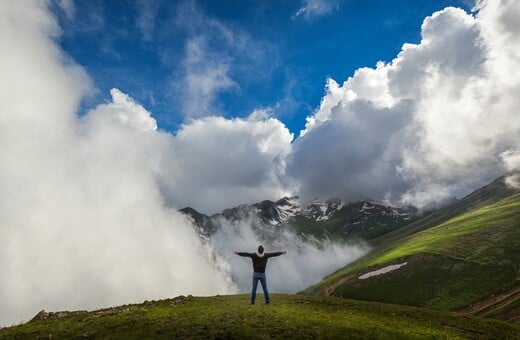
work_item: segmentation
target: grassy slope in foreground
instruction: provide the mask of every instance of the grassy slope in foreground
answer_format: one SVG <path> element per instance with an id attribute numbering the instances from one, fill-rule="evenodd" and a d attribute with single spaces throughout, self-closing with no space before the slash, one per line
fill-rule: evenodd
<path id="1" fill-rule="evenodd" d="M 308 293 L 332 295 L 360 299 L 445 309 L 453 309 L 463 307 L 492 295 L 513 289 L 519 284 L 520 262 L 520 194 L 515 194 L 494 204 L 462 214 L 439 225 L 406 237 L 400 240 L 375 249 L 372 253 L 334 273 L 305 291 Z M 389 265 L 408 262 L 408 264 L 395 271 L 363 280 L 359 279 L 360 275 Z"/>
<path id="2" fill-rule="evenodd" d="M 0 339 L 23 338 L 74 338 L 78 337 L 131 339 L 184 337 L 201 338 L 382 338 L 473 338 L 477 337 L 494 338 L 520 338 L 520 327 L 500 322 L 445 312 L 401 306 L 325 297 L 274 294 L 272 305 L 258 304 L 254 306 L 248 305 L 248 295 L 178 298 L 135 305 L 131 305 L 91 312 L 78 312 L 62 317 L 31 321 L 25 324 L 0 330 Z"/>

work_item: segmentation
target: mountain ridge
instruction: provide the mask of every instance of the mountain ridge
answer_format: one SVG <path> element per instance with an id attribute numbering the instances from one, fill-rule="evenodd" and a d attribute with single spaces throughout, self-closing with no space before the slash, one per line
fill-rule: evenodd
<path id="1" fill-rule="evenodd" d="M 297 197 L 284 197 L 277 201 L 266 200 L 250 205 L 240 205 L 209 216 L 199 212 L 189 206 L 179 210 L 190 218 L 199 231 L 206 236 L 210 236 L 221 228 L 224 221 L 233 223 L 239 221 L 248 221 L 257 233 L 267 238 L 275 237 L 276 232 L 283 230 L 291 231 L 305 239 L 311 238 L 318 239 L 332 239 L 338 241 L 368 240 L 379 236 L 408 224 L 418 218 L 418 210 L 410 206 L 402 207 L 396 207 L 372 201 L 364 201 L 347 204 L 338 199 L 314 200 L 306 204 L 302 204 Z"/>

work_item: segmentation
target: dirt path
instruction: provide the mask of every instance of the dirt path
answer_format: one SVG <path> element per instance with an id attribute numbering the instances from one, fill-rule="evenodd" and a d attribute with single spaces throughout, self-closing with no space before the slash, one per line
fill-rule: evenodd
<path id="1" fill-rule="evenodd" d="M 354 275 L 350 275 L 337 281 L 332 284 L 327 286 L 324 288 L 324 292 L 326 296 L 329 296 L 339 287 L 355 280 L 356 278 L 356 276 Z"/>
<path id="2" fill-rule="evenodd" d="M 456 310 L 456 312 L 472 314 L 484 317 L 490 317 L 492 318 L 510 322 L 520 322 L 520 306 L 513 307 L 509 309 L 506 307 L 520 300 L 520 285 L 510 290 L 500 294 L 494 295 L 474 303 L 468 306 Z M 503 309 L 503 311 L 498 311 L 499 309 Z"/>

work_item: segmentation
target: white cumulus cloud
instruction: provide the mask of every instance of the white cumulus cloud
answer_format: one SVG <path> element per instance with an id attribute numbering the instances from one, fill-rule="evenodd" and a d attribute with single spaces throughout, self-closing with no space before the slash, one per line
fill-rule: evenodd
<path id="1" fill-rule="evenodd" d="M 261 117 L 255 113 L 249 118 L 226 119 L 222 117 L 208 117 L 195 120 L 182 126 L 173 140 L 168 163 L 164 164 L 161 180 L 165 197 L 177 206 L 192 206 L 209 214 L 243 203 L 252 203 L 265 199 L 275 200 L 289 194 L 290 183 L 285 174 L 285 160 L 291 149 L 292 134 L 278 119 Z"/>
<path id="2" fill-rule="evenodd" d="M 307 119 L 307 125 L 300 138 L 296 140 L 288 167 L 289 174 L 300 181 L 302 195 L 309 197 L 329 197 L 333 195 L 349 200 L 390 197 L 394 200 L 423 206 L 466 193 L 505 172 L 501 155 L 510 150 L 517 150 L 520 143 L 520 120 L 518 115 L 520 78 L 516 76 L 520 70 L 519 27 L 512 18 L 517 18 L 520 4 L 514 1 L 491 2 L 480 1 L 477 15 L 469 14 L 460 9 L 446 8 L 425 19 L 421 29 L 422 38 L 420 44 L 404 44 L 398 56 L 390 63 L 379 62 L 375 69 L 362 68 L 340 85 L 332 79 L 328 81 L 326 94 L 315 114 Z"/>

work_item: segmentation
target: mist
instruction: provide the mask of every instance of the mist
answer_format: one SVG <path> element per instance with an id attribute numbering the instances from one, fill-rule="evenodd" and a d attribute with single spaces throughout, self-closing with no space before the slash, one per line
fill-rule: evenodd
<path id="1" fill-rule="evenodd" d="M 251 226 L 255 224 L 252 220 L 244 219 L 236 222 L 231 222 L 227 220 L 220 220 L 221 228 L 211 238 L 211 242 L 215 250 L 230 264 L 231 276 L 233 280 L 237 285 L 240 292 L 251 292 L 252 262 L 250 258 L 235 255 L 234 251 L 253 253 L 257 250 L 258 245 L 262 244 L 267 252 L 274 252 L 286 250 L 288 254 L 268 259 L 266 271 L 269 292 L 277 292 L 294 293 L 302 290 L 319 281 L 327 275 L 366 254 L 369 250 L 368 245 L 364 244 L 351 245 L 330 241 L 319 242 L 311 240 L 306 240 L 287 230 L 275 230 L 276 237 L 263 237 L 257 234 Z"/>
<path id="2" fill-rule="evenodd" d="M 147 111 L 119 90 L 112 90 L 112 101 L 98 106 L 81 118 L 75 114 L 81 98 L 92 90 L 91 82 L 84 70 L 65 57 L 52 40 L 59 34 L 59 28 L 42 0 L 30 3 L 4 2 L 0 6 L 0 38 L 5 52 L 0 67 L 1 78 L 0 83 L 0 150 L 0 266 L 3 272 L 0 287 L 0 324 L 5 325 L 27 320 L 41 310 L 89 309 L 185 294 L 203 295 L 236 292 L 226 265 L 208 245 L 204 246 L 188 220 L 166 204 L 157 181 L 157 172 L 164 148 L 168 148 L 171 136 L 157 131 L 155 121 Z"/>

